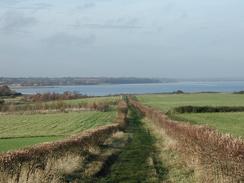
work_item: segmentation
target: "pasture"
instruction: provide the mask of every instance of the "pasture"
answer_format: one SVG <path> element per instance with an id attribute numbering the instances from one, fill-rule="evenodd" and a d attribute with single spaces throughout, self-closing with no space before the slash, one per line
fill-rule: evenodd
<path id="1" fill-rule="evenodd" d="M 163 111 L 163 112 L 167 112 L 171 110 L 176 107 L 192 105 L 190 106 L 214 106 L 212 107 L 221 106 L 244 106 L 244 95 L 239 94 L 217 93 L 199 93 L 195 94 L 167 94 L 145 95 L 136 96 L 142 103 L 159 109 Z M 176 113 L 170 114 L 170 117 L 178 120 L 190 122 L 194 124 L 206 124 L 211 127 L 215 128 L 222 132 L 231 134 L 235 136 L 244 136 L 244 112 L 239 112 L 237 113 L 233 112 L 228 113 L 183 113 L 185 114 Z"/>

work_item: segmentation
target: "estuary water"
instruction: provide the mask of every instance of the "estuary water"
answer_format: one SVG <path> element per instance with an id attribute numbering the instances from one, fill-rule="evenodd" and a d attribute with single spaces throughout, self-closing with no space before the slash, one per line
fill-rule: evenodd
<path id="1" fill-rule="evenodd" d="M 221 82 L 177 82 L 171 83 L 149 84 L 126 84 L 104 85 L 93 85 L 71 86 L 61 86 L 39 87 L 35 87 L 15 88 L 16 91 L 25 94 L 29 94 L 42 93 L 51 92 L 62 93 L 66 91 L 78 92 L 79 93 L 91 96 L 102 96 L 120 94 L 137 94 L 156 93 L 171 92 L 179 90 L 186 92 L 231 92 L 244 90 L 244 81 L 225 81 Z"/>

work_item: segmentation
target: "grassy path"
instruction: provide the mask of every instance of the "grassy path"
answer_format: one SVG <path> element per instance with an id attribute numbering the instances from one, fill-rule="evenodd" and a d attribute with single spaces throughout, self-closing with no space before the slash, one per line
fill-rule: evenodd
<path id="1" fill-rule="evenodd" d="M 68 176 L 70 180 L 78 180 L 78 182 L 94 183 L 92 182 L 101 183 L 160 183 L 158 182 L 167 183 L 194 183 L 192 174 L 194 173 L 183 165 L 177 154 L 173 151 L 166 148 L 164 142 L 166 141 L 162 135 L 161 137 L 161 129 L 153 126 L 151 122 L 145 119 L 142 119 L 139 113 L 135 109 L 130 109 L 129 116 L 129 124 L 124 133 L 122 132 L 127 138 L 117 143 L 116 142 L 107 147 L 105 145 L 104 149 L 100 147 L 101 152 L 92 158 L 88 158 L 88 167 L 93 164 L 98 168 L 100 166 L 97 162 L 102 162 L 103 165 L 99 172 L 93 171 L 89 177 L 80 176 L 84 168 L 84 167 L 74 174 Z M 104 159 L 103 154 L 105 154 L 110 151 L 110 155 Z"/>
<path id="2" fill-rule="evenodd" d="M 123 150 L 119 155 L 115 163 L 111 167 L 107 173 L 106 177 L 101 179 L 100 182 L 128 182 L 132 183 L 145 182 L 159 182 L 165 179 L 168 170 L 163 165 L 155 156 L 155 151 L 154 142 L 155 140 L 153 136 L 151 136 L 150 132 L 144 128 L 143 128 L 141 119 L 139 114 L 135 110 L 131 110 L 130 115 L 130 122 L 128 129 L 125 131 L 130 134 L 130 138 L 129 143 Z"/>

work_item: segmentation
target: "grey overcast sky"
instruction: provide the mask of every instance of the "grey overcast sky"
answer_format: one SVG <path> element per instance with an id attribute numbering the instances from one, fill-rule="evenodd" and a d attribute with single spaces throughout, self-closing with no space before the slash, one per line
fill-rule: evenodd
<path id="1" fill-rule="evenodd" d="M 0 0 L 0 76 L 11 77 L 47 76 L 51 77 L 68 76 L 118 76 L 191 78 L 214 77 L 244 77 L 244 0 L 238 0 Z"/>

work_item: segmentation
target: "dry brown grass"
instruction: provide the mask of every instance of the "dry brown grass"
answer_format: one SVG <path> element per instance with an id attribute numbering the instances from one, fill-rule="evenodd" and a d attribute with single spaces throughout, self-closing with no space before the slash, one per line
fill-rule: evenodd
<path id="1" fill-rule="evenodd" d="M 167 178 L 165 182 L 189 183 L 196 183 L 196 182 L 200 183 L 200 182 L 197 176 L 194 171 L 193 167 L 188 165 L 183 161 L 182 162 L 182 158 L 179 153 L 177 153 L 178 144 L 176 140 L 173 139 L 167 135 L 164 129 L 160 128 L 155 124 L 150 121 L 152 120 L 146 119 L 145 118 L 144 123 L 145 128 L 149 130 L 155 138 L 155 146 L 156 152 L 155 157 L 157 157 L 159 161 L 161 161 L 168 171 L 167 174 Z"/>

